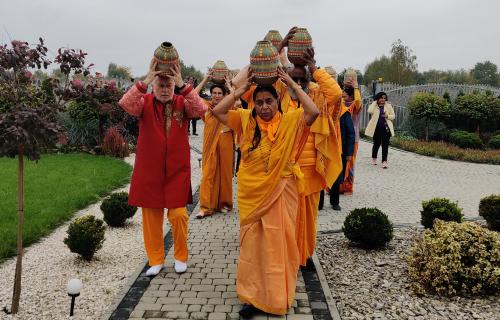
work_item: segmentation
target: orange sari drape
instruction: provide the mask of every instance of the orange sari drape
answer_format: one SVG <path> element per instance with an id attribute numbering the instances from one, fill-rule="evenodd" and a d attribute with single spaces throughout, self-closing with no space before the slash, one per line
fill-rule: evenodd
<path id="1" fill-rule="evenodd" d="M 234 162 L 234 137 L 232 131 L 217 120 L 213 115 L 211 111 L 213 107 L 210 103 L 209 106 L 210 110 L 201 118 L 205 121 L 203 143 L 202 166 L 202 177 L 200 187 L 200 208 L 208 214 L 211 214 L 223 208 L 232 209 L 233 204 L 232 193 L 232 181 Z"/>
<path id="2" fill-rule="evenodd" d="M 261 131 L 262 137 L 259 145 L 255 150 L 251 150 L 256 122 L 251 115 L 251 110 L 236 110 L 228 113 L 228 126 L 242 137 L 241 151 L 242 157 L 238 174 L 238 200 L 240 223 L 240 258 L 238 263 L 236 288 L 239 298 L 244 302 L 251 304 L 265 312 L 280 315 L 285 314 L 294 301 L 296 281 L 299 264 L 299 256 L 295 235 L 295 228 L 298 200 L 298 189 L 303 177 L 297 164 L 298 152 L 306 141 L 308 134 L 301 109 L 283 115 L 276 133 L 274 143 L 268 139 L 266 132 Z"/>

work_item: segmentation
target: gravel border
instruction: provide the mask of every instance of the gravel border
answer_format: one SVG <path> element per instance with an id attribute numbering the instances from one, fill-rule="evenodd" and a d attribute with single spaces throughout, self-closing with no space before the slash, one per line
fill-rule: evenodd
<path id="1" fill-rule="evenodd" d="M 15 315 L 8 315 L 0 311 L 0 319 L 68 319 L 70 300 L 66 292 L 67 281 L 71 278 L 79 278 L 84 283 L 80 296 L 76 298 L 75 313 L 72 319 L 99 319 L 107 312 L 119 293 L 128 286 L 130 276 L 135 272 L 138 265 L 143 264 L 146 258 L 143 246 L 141 218 L 140 210 L 126 224 L 125 228 L 113 228 L 107 227 L 105 235 L 106 239 L 101 250 L 97 252 L 92 261 L 87 262 L 70 252 L 63 242 L 68 226 L 72 220 L 85 214 L 92 214 L 99 218 L 103 217 L 99 202 L 77 212 L 72 219 L 54 230 L 51 234 L 25 249 L 23 260 L 22 292 L 19 313 Z M 10 311 L 15 265 L 15 258 L 11 258 L 0 265 L 0 309 L 7 307 Z M 198 165 L 199 154 L 191 151 L 192 185 L 199 185 L 201 170 Z M 170 229 L 167 218 L 163 226 L 165 234 Z M 126 161 L 133 164 L 134 160 L 132 155 Z M 128 191 L 129 186 L 114 191 Z"/>
<path id="2" fill-rule="evenodd" d="M 343 320 L 374 319 L 408 319 L 421 320 L 434 319 L 438 320 L 483 319 L 487 320 L 498 319 L 500 312 L 500 300 L 498 296 L 472 298 L 460 297 L 448 298 L 429 295 L 421 296 L 414 294 L 410 287 L 408 276 L 407 265 L 403 257 L 408 253 L 414 237 L 419 235 L 421 230 L 414 228 L 395 229 L 394 238 L 386 249 L 368 251 L 351 246 L 342 233 L 335 233 L 318 236 L 318 242 L 317 253 L 334 298 L 340 301 L 340 314 Z"/>

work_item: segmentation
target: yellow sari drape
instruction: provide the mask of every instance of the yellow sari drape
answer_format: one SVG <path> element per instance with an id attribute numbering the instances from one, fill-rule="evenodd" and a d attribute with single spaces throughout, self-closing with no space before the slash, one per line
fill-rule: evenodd
<path id="1" fill-rule="evenodd" d="M 238 174 L 238 202 L 240 218 L 240 256 L 238 264 L 236 289 L 239 297 L 243 302 L 249 303 L 266 312 L 280 315 L 285 314 L 294 301 L 296 281 L 299 264 L 299 256 L 295 236 L 295 224 L 298 201 L 298 176 L 297 152 L 306 141 L 308 133 L 304 120 L 302 109 L 283 115 L 273 143 L 269 140 L 265 132 L 261 132 L 262 136 L 258 147 L 252 150 L 252 144 L 256 123 L 249 110 L 230 111 L 228 115 L 228 125 L 238 133 L 242 133 L 242 143 L 241 147 L 242 157 Z"/>

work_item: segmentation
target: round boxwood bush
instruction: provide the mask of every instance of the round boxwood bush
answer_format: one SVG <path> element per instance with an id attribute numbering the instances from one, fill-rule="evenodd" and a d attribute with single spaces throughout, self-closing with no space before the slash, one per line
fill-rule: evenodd
<path id="1" fill-rule="evenodd" d="M 495 149 L 500 149 L 500 135 L 494 135 L 496 136 L 492 136 L 489 142 L 489 144 L 490 148 Z"/>
<path id="2" fill-rule="evenodd" d="M 489 230 L 471 222 L 458 223 L 454 222 L 446 222 L 437 220 L 432 229 L 425 230 L 421 238 L 414 243 L 407 259 L 409 267 L 409 275 L 413 289 L 417 294 L 434 293 L 439 295 L 452 296 L 458 294 L 497 294 L 500 290 L 500 275 L 498 271 L 500 267 L 500 234 Z"/>
<path id="3" fill-rule="evenodd" d="M 483 217 L 487 221 L 490 228 L 494 230 L 500 231 L 500 194 L 492 195 L 485 197 L 480 200 L 479 209 L 479 215 Z"/>
<path id="4" fill-rule="evenodd" d="M 109 226 L 116 227 L 120 227 L 124 225 L 126 220 L 134 216 L 135 212 L 137 211 L 137 207 L 131 206 L 128 203 L 128 194 L 125 192 L 121 192 L 119 193 L 115 193 L 104 199 L 100 207 L 104 215 L 104 220 Z"/>
<path id="5" fill-rule="evenodd" d="M 386 214 L 376 208 L 360 208 L 352 210 L 347 216 L 342 227 L 345 236 L 351 241 L 365 248 L 375 248 L 385 246 L 393 237 L 393 226 Z"/>
<path id="6" fill-rule="evenodd" d="M 426 228 L 432 228 L 435 219 L 439 219 L 445 221 L 449 221 L 462 222 L 463 218 L 462 209 L 458 207 L 458 204 L 452 202 L 448 199 L 442 198 L 434 198 L 427 201 L 423 201 L 422 204 L 423 209 L 421 212 L 421 221 L 422 225 Z"/>
<path id="7" fill-rule="evenodd" d="M 72 252 L 79 254 L 83 258 L 88 261 L 90 261 L 96 252 L 101 248 L 104 241 L 105 227 L 103 221 L 91 215 L 89 215 L 78 218 L 69 225 L 67 232 L 67 236 L 64 240 L 64 242 Z"/>
<path id="8" fill-rule="evenodd" d="M 462 148 L 475 149 L 479 149 L 483 148 L 483 144 L 478 134 L 468 132 L 464 131 L 457 131 L 450 133 L 449 138 L 450 142 Z"/>

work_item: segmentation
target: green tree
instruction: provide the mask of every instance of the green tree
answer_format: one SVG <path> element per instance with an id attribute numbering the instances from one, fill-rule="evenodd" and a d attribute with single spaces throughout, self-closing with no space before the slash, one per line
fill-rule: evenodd
<path id="1" fill-rule="evenodd" d="M 180 64 L 181 66 L 181 73 L 183 78 L 185 79 L 190 77 L 194 77 L 197 81 L 199 84 L 203 78 L 204 74 L 193 66 L 193 65 L 188 66 L 184 64 L 185 63 L 181 60 Z"/>
<path id="2" fill-rule="evenodd" d="M 499 78 L 497 65 L 489 61 L 482 62 L 476 63 L 475 67 L 471 71 L 474 78 L 478 83 L 483 84 L 494 86 L 499 86 Z"/>
<path id="3" fill-rule="evenodd" d="M 453 119 L 456 123 L 465 124 L 467 129 L 472 129 L 479 133 L 481 128 L 482 131 L 488 131 L 492 132 L 498 129 L 500 121 L 500 100 L 492 96 L 490 96 L 484 93 L 473 93 L 471 94 L 467 94 L 457 97 L 453 105 L 452 114 Z"/>
<path id="4" fill-rule="evenodd" d="M 374 80 L 381 78 L 385 81 L 392 82 L 403 85 L 417 84 L 418 75 L 416 57 L 413 52 L 409 47 L 404 45 L 402 41 L 399 39 L 393 43 L 391 47 L 391 54 L 389 57 L 384 55 L 376 59 L 365 67 L 364 82 L 365 84 L 369 84 Z"/>
<path id="5" fill-rule="evenodd" d="M 6 45 L 0 45 L 0 95 L 3 99 L 2 104 L 3 111 L 0 115 L 0 156 L 18 158 L 18 195 L 18 213 L 17 252 L 14 285 L 11 312 L 14 314 L 18 312 L 21 290 L 23 245 L 24 205 L 24 159 L 39 160 L 42 152 L 55 146 L 62 130 L 56 119 L 57 113 L 61 110 L 68 95 L 66 87 L 61 90 L 52 90 L 60 99 L 54 99 L 46 94 L 46 90 L 50 90 L 51 86 L 37 86 L 33 84 L 33 78 L 30 70 L 42 68 L 46 69 L 51 62 L 46 58 L 48 50 L 41 37 L 38 44 L 31 46 L 26 42 L 12 40 L 10 48 Z M 68 79 L 70 74 L 79 73 L 89 74 L 88 67 L 84 66 L 86 52 L 60 48 L 54 60 L 58 65 L 61 71 Z M 66 81 L 66 85 L 70 82 Z"/>
<path id="6" fill-rule="evenodd" d="M 409 47 L 404 45 L 402 41 L 399 39 L 392 44 L 391 53 L 391 57 L 393 77 L 393 82 L 404 85 L 412 84 L 416 83 L 417 66 L 417 58 Z"/>
<path id="7" fill-rule="evenodd" d="M 379 58 L 377 58 L 372 62 L 367 65 L 365 69 L 364 79 L 364 83 L 368 85 L 373 81 L 382 78 L 386 81 L 391 81 L 390 76 L 391 65 L 391 61 L 389 57 L 384 55 Z"/>
<path id="8" fill-rule="evenodd" d="M 107 77 L 109 78 L 120 79 L 124 79 L 128 80 L 132 78 L 132 75 L 129 68 L 124 66 L 120 66 L 114 63 L 110 63 L 108 66 Z"/>
<path id="9" fill-rule="evenodd" d="M 421 119 L 425 120 L 425 138 L 427 142 L 429 138 L 429 125 L 430 121 L 435 120 L 441 121 L 449 115 L 449 109 L 450 105 L 447 100 L 434 94 L 421 92 L 422 93 L 416 93 L 412 96 L 408 102 L 408 105 L 410 113 L 414 118 Z"/>

